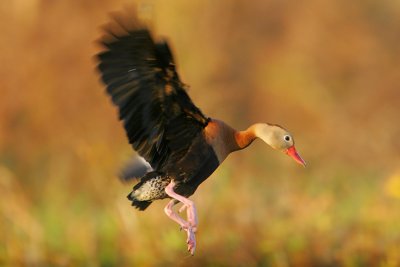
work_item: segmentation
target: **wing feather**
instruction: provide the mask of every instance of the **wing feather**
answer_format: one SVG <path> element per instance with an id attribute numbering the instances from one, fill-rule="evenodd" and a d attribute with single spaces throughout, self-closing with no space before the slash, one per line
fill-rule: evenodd
<path id="1" fill-rule="evenodd" d="M 111 100 L 119 108 L 119 117 L 122 121 L 130 143 L 135 150 L 156 170 L 164 167 L 166 163 L 178 160 L 186 154 L 196 136 L 200 134 L 209 120 L 192 102 L 185 90 L 185 86 L 180 80 L 176 70 L 171 50 L 166 42 L 155 43 L 148 29 L 139 24 L 137 18 L 131 18 L 136 22 L 124 24 L 122 17 L 114 16 L 114 23 L 119 29 L 114 31 L 112 27 L 106 28 L 106 35 L 101 41 L 106 50 L 97 55 L 99 62 L 98 67 L 102 80 L 105 84 L 107 93 L 111 96 Z"/>

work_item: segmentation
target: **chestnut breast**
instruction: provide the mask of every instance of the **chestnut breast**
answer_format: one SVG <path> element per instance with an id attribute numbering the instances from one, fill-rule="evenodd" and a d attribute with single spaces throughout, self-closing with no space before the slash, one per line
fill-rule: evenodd
<path id="1" fill-rule="evenodd" d="M 236 131 L 232 128 L 223 122 L 218 120 L 212 119 L 204 129 L 204 134 L 206 142 L 212 147 L 218 159 L 219 163 L 222 163 L 225 158 L 232 152 L 238 149 L 238 146 L 235 140 L 235 135 Z"/>

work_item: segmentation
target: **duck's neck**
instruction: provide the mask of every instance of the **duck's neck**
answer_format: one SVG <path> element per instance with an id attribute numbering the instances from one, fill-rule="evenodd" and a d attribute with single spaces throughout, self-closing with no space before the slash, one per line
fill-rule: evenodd
<path id="1" fill-rule="evenodd" d="M 271 126 L 267 124 L 261 123 L 257 123 L 250 126 L 250 127 L 243 131 L 237 131 L 235 134 L 235 138 L 238 148 L 238 150 L 243 149 L 250 145 L 256 138 L 261 138 L 264 142 L 269 143 L 270 134 L 269 134 L 271 130 L 270 128 Z"/>
<path id="2" fill-rule="evenodd" d="M 255 130 L 255 125 L 253 125 L 248 128 L 248 129 L 241 131 L 237 131 L 235 134 L 235 140 L 237 144 L 239 150 L 243 149 L 247 147 L 257 138 Z"/>

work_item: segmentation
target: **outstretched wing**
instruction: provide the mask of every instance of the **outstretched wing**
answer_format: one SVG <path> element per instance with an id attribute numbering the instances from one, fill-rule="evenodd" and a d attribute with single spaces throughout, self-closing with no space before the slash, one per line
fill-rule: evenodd
<path id="1" fill-rule="evenodd" d="M 113 102 L 119 109 L 119 116 L 123 123 L 130 143 L 137 152 L 150 163 L 154 170 L 162 168 L 169 159 L 177 159 L 186 154 L 193 140 L 203 129 L 207 124 L 209 120 L 193 103 L 184 89 L 184 85 L 180 80 L 177 73 L 171 52 L 166 42 L 156 43 L 151 36 L 149 30 L 138 23 L 136 17 L 130 18 L 131 22 L 124 23 L 121 17 L 116 16 L 114 28 L 106 28 L 106 36 L 102 38 L 101 43 L 105 46 L 106 50 L 98 54 L 99 63 L 98 68 L 101 73 L 101 77 Z"/>

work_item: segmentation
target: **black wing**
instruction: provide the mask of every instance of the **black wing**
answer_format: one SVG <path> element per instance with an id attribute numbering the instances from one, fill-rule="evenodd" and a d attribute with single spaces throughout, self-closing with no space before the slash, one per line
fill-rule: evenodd
<path id="1" fill-rule="evenodd" d="M 113 102 L 119 109 L 119 115 L 124 125 L 130 143 L 137 152 L 150 163 L 154 170 L 162 168 L 168 160 L 175 160 L 186 154 L 192 142 L 208 123 L 209 119 L 194 105 L 184 89 L 184 85 L 180 80 L 176 71 L 172 55 L 167 43 L 155 43 L 150 34 L 149 30 L 139 25 L 135 16 L 131 18 L 134 22 L 127 26 L 117 16 L 116 20 L 119 30 L 106 29 L 107 36 L 100 41 L 107 49 L 98 55 L 99 64 L 98 69 L 100 70 L 102 79 Z"/>

